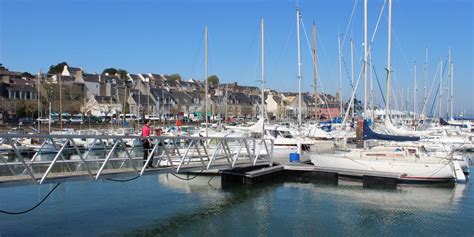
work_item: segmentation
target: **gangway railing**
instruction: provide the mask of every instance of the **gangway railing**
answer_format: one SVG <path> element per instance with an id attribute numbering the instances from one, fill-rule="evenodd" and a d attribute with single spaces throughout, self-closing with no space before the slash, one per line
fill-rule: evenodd
<path id="1" fill-rule="evenodd" d="M 266 138 L 238 137 L 201 137 L 179 136 L 149 136 L 152 145 L 148 150 L 150 154 L 144 158 L 144 150 L 141 137 L 129 135 L 57 135 L 35 134 L 0 134 L 0 185 L 7 184 L 11 185 L 28 183 L 39 184 L 68 180 L 76 180 L 81 179 L 96 180 L 113 176 L 133 175 L 138 176 L 155 173 L 179 173 L 217 169 L 226 169 L 238 166 L 264 164 L 273 165 L 273 140 Z M 155 168 L 148 168 L 148 164 L 152 164 Z"/>

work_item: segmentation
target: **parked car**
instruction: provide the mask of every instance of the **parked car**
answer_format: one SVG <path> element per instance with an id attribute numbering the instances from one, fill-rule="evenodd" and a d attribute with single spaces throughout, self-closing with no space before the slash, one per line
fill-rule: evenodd
<path id="1" fill-rule="evenodd" d="M 151 121 L 158 121 L 160 119 L 158 115 L 145 115 L 145 119 L 147 119 Z"/>
<path id="2" fill-rule="evenodd" d="M 84 119 L 82 115 L 78 114 L 80 115 L 75 115 L 70 118 L 69 121 L 70 124 L 82 124 L 84 123 Z"/>
<path id="3" fill-rule="evenodd" d="M 19 121 L 19 125 L 28 125 L 35 124 L 35 120 L 34 122 L 33 118 L 27 117 L 22 117 L 24 118 L 20 118 Z"/>
<path id="4" fill-rule="evenodd" d="M 41 118 L 37 118 L 36 121 L 42 124 L 48 124 L 50 122 L 49 118 L 43 117 L 39 117 Z M 51 120 L 51 124 L 54 124 L 55 121 L 53 120 Z"/>
<path id="5" fill-rule="evenodd" d="M 84 123 L 89 124 L 87 123 L 95 124 L 102 123 L 102 119 L 98 117 L 94 116 L 88 116 L 84 117 Z"/>

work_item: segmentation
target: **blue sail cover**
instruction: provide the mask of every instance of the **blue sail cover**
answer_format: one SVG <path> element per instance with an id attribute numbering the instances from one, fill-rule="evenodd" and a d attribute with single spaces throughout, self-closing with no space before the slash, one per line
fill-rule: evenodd
<path id="1" fill-rule="evenodd" d="M 375 139 L 379 140 L 396 141 L 402 142 L 405 141 L 419 141 L 421 137 L 409 136 L 400 136 L 394 135 L 380 134 L 373 131 L 366 120 L 364 120 L 363 125 L 363 139 L 366 140 Z"/>
<path id="2" fill-rule="evenodd" d="M 440 125 L 445 126 L 457 126 L 462 127 L 462 124 L 452 124 L 448 122 L 442 118 L 440 118 Z"/>

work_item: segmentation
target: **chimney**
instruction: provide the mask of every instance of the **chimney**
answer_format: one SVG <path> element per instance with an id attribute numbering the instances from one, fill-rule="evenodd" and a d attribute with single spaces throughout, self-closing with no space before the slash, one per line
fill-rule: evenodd
<path id="1" fill-rule="evenodd" d="M 2 82 L 8 84 L 11 82 L 9 81 L 10 79 L 8 75 L 4 75 L 3 77 L 2 75 Z"/>
<path id="2" fill-rule="evenodd" d="M 71 76 L 69 71 L 68 70 L 68 65 L 64 65 L 63 70 L 61 74 L 63 76 Z"/>

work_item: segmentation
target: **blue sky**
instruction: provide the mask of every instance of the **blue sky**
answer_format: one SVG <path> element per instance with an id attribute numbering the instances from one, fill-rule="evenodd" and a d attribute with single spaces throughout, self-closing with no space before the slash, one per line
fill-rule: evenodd
<path id="1" fill-rule="evenodd" d="M 265 18 L 265 68 L 267 87 L 283 91 L 297 91 L 297 66 L 295 1 L 273 0 L 207 0 L 203 1 L 191 0 L 159 1 L 133 0 L 0 0 L 0 62 L 9 69 L 34 73 L 39 70 L 47 71 L 50 65 L 65 61 L 72 66 L 83 67 L 86 72 L 99 72 L 108 67 L 124 68 L 132 73 L 159 73 L 166 74 L 179 73 L 184 78 L 202 79 L 204 75 L 204 26 L 209 27 L 209 75 L 217 74 L 223 83 L 236 81 L 240 84 L 257 86 L 260 73 L 260 34 L 259 30 L 260 18 Z M 407 1 L 393 0 L 392 66 L 394 73 L 394 86 L 397 104 L 402 104 L 402 98 L 409 98 L 409 105 L 413 100 L 413 63 L 417 62 L 419 97 L 421 101 L 425 47 L 429 49 L 428 71 L 430 87 L 440 59 L 446 60 L 449 46 L 451 47 L 454 65 L 455 112 L 465 111 L 474 116 L 473 47 L 473 3 L 469 0 L 417 0 Z M 317 27 L 319 90 L 334 94 L 339 86 L 337 35 L 345 33 L 354 4 L 354 0 L 333 0 L 309 1 L 299 0 L 305 30 L 311 40 L 311 24 L 315 20 Z M 356 78 L 359 73 L 362 54 L 363 0 L 357 0 L 353 23 L 349 28 L 343 50 L 345 64 L 350 74 L 350 55 L 349 38 L 353 37 L 356 49 Z M 387 5 L 374 41 L 373 60 L 382 88 L 385 88 L 385 70 L 387 59 Z M 302 28 L 303 91 L 313 91 L 313 73 L 311 56 L 305 34 Z M 383 0 L 371 0 L 369 4 L 369 38 L 373 33 Z M 349 98 L 350 79 L 344 68 L 343 89 L 344 98 Z M 381 104 L 381 94 L 374 81 L 375 104 Z M 361 80 L 357 95 L 361 95 Z"/>

